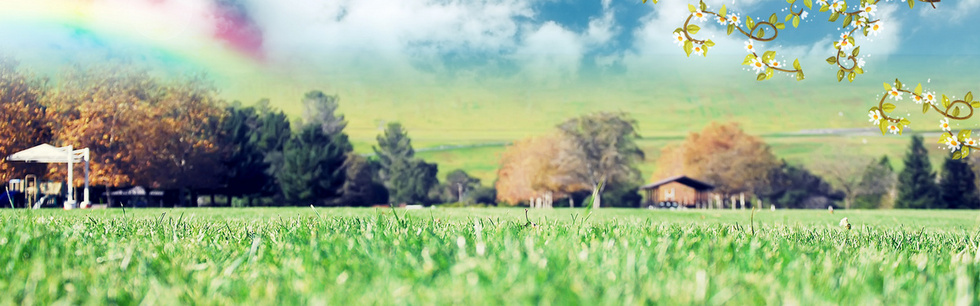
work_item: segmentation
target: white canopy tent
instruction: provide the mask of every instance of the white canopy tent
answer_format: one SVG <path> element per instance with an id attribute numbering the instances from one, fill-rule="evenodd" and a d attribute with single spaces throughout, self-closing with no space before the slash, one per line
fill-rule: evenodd
<path id="1" fill-rule="evenodd" d="M 85 178 L 84 182 L 85 186 L 83 197 L 82 207 L 87 207 L 90 205 L 89 196 L 89 184 L 90 150 L 87 148 L 77 150 L 73 150 L 73 146 L 57 147 L 47 144 L 43 144 L 15 153 L 7 157 L 6 160 L 11 161 L 15 161 L 39 163 L 68 163 L 68 173 L 67 182 L 68 198 L 64 205 L 66 209 L 76 208 L 76 199 L 72 182 L 73 178 L 73 164 L 85 161 Z"/>

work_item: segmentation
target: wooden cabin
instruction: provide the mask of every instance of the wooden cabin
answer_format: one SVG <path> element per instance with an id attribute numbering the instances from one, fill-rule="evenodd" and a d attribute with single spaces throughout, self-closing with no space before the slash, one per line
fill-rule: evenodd
<path id="1" fill-rule="evenodd" d="M 652 208 L 678 208 L 682 207 L 691 208 L 706 208 L 710 201 L 710 192 L 714 189 L 713 185 L 682 175 L 664 179 L 641 187 L 645 194 L 644 201 L 641 202 L 641 207 Z"/>

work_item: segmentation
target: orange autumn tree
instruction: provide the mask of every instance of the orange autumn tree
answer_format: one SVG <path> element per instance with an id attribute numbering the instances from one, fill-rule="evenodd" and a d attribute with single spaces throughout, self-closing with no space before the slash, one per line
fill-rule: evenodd
<path id="1" fill-rule="evenodd" d="M 508 147 L 502 154 L 496 185 L 498 201 L 515 205 L 536 197 L 542 196 L 548 192 L 552 192 L 554 198 L 561 198 L 572 192 L 584 190 L 588 187 L 570 182 L 570 178 L 561 174 L 555 163 L 562 145 L 562 137 L 556 133 L 540 136 L 527 138 L 516 142 Z"/>
<path id="2" fill-rule="evenodd" d="M 18 62 L 7 58 L 0 58 L 0 181 L 5 182 L 11 179 L 20 178 L 29 173 L 39 173 L 44 165 L 21 163 L 12 163 L 5 161 L 5 157 L 16 152 L 50 141 L 51 132 L 46 116 L 45 108 L 40 102 L 45 92 L 44 87 L 45 80 L 37 78 L 18 69 Z"/>
<path id="3" fill-rule="evenodd" d="M 222 115 L 221 101 L 217 100 L 215 91 L 200 79 L 164 81 L 150 75 L 147 71 L 120 66 L 110 66 L 66 72 L 61 78 L 59 86 L 46 100 L 53 112 L 52 117 L 57 126 L 56 144 L 90 148 L 92 152 L 91 179 L 93 184 L 112 186 L 141 185 L 157 188 L 211 187 L 220 168 L 215 125 Z M 64 170 L 53 166 L 50 170 L 62 177 Z"/>
<path id="4" fill-rule="evenodd" d="M 769 146 L 756 136 L 746 134 L 736 122 L 720 123 L 712 122 L 699 133 L 691 133 L 682 144 L 665 147 L 657 162 L 658 170 L 651 179 L 655 181 L 668 177 L 681 174 L 712 183 L 716 186 L 715 192 L 728 196 L 744 192 L 753 194 L 768 184 L 769 173 L 779 165 Z"/>

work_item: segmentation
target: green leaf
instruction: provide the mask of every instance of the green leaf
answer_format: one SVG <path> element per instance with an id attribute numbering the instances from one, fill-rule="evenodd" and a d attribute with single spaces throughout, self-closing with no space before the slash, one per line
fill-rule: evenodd
<path id="1" fill-rule="evenodd" d="M 700 27 L 694 24 L 689 24 L 686 29 L 688 33 L 689 33 L 692 35 L 697 34 L 700 29 Z"/>
<path id="2" fill-rule="evenodd" d="M 974 101 L 970 103 L 973 108 L 980 108 L 980 101 Z"/>
<path id="3" fill-rule="evenodd" d="M 808 9 L 812 9 L 812 0 L 804 0 L 804 4 Z"/>
<path id="4" fill-rule="evenodd" d="M 742 65 L 748 65 L 757 57 L 753 54 L 747 54 L 745 58 L 742 63 Z"/>
<path id="5" fill-rule="evenodd" d="M 783 20 L 786 22 L 790 21 L 795 15 L 791 13 L 791 14 L 786 15 L 785 19 Z"/>
<path id="6" fill-rule="evenodd" d="M 952 158 L 954 160 L 961 159 L 962 157 L 962 153 L 958 151 L 958 152 L 953 153 Z M 910 0 L 909 3 L 914 2 Z"/>
<path id="7" fill-rule="evenodd" d="M 913 92 L 916 96 L 917 95 L 921 96 L 922 94 L 922 88 L 921 83 L 918 83 Z"/>
<path id="8" fill-rule="evenodd" d="M 826 60 L 827 63 L 832 65 L 837 64 L 837 57 L 836 57 L 830 56 L 832 57 L 828 57 Z"/>
<path id="9" fill-rule="evenodd" d="M 798 81 L 800 81 L 804 79 L 804 73 L 802 71 L 798 71 L 796 75 L 797 82 Z"/>
<path id="10" fill-rule="evenodd" d="M 856 76 L 856 73 L 852 71 L 847 76 L 847 80 L 848 78 L 849 82 L 853 82 Z"/>
<path id="11" fill-rule="evenodd" d="M 685 41 L 683 48 L 687 55 L 689 57 L 693 50 L 693 43 L 689 40 L 687 41 Z"/>
<path id="12" fill-rule="evenodd" d="M 838 82 L 842 81 L 845 75 L 845 71 L 842 69 L 840 69 L 837 74 L 837 76 Z"/>
<path id="13" fill-rule="evenodd" d="M 723 17 L 727 16 L 727 9 L 725 5 L 723 4 L 718 13 L 719 15 Z"/>
<path id="14" fill-rule="evenodd" d="M 950 104 L 950 101 L 948 97 L 944 94 L 942 96 L 942 101 L 944 108 L 949 108 Z"/>
<path id="15" fill-rule="evenodd" d="M 771 51 L 765 51 L 762 57 L 762 61 L 766 63 L 768 63 L 774 59 L 776 53 L 777 52 L 769 50 Z"/>
<path id="16" fill-rule="evenodd" d="M 860 74 L 864 74 L 863 68 L 859 67 L 855 67 L 854 70 L 856 73 Z"/>
<path id="17" fill-rule="evenodd" d="M 794 16 L 792 22 L 793 27 L 796 28 L 798 27 L 800 22 L 800 18 L 798 16 Z"/>
<path id="18" fill-rule="evenodd" d="M 914 7 L 914 2 L 916 1 L 910 0 L 907 1 L 910 9 L 913 9 Z"/>
<path id="19" fill-rule="evenodd" d="M 889 113 L 895 110 L 897 106 L 891 103 L 884 103 L 882 106 L 882 110 L 887 113 Z"/>
<path id="20" fill-rule="evenodd" d="M 733 32 L 734 28 L 735 28 L 733 24 L 728 24 L 727 29 L 727 35 L 731 35 Z"/>
<path id="21" fill-rule="evenodd" d="M 770 67 L 767 67 L 765 73 L 766 75 L 766 79 L 771 79 L 774 74 L 774 69 Z"/>
<path id="22" fill-rule="evenodd" d="M 857 57 L 859 55 L 860 51 L 860 46 L 859 46 L 854 49 L 853 49 L 851 54 L 853 57 Z"/>
<path id="23" fill-rule="evenodd" d="M 829 6 L 827 5 L 822 5 L 819 11 L 821 12 L 825 12 L 829 10 Z"/>
<path id="24" fill-rule="evenodd" d="M 961 140 L 965 140 L 965 139 L 970 137 L 971 135 L 971 130 L 967 129 L 963 129 L 965 130 L 960 130 L 957 134 L 957 139 Z"/>
<path id="25" fill-rule="evenodd" d="M 892 88 L 890 84 L 884 83 L 883 82 L 885 90 L 891 90 L 891 88 Z"/>
<path id="26" fill-rule="evenodd" d="M 971 102 L 973 101 L 973 97 L 972 92 L 969 92 L 965 95 L 964 100 L 966 102 Z"/>
<path id="27" fill-rule="evenodd" d="M 700 7 L 701 11 L 707 11 L 707 5 L 703 2 L 705 1 L 700 1 Z"/>
<path id="28" fill-rule="evenodd" d="M 778 18 L 776 14 L 774 12 L 769 18 L 769 20 L 768 20 L 770 24 L 774 24 L 778 22 Z"/>
<path id="29" fill-rule="evenodd" d="M 948 140 L 950 136 L 948 133 L 942 133 L 940 137 L 940 138 L 937 143 L 942 144 L 948 141 Z"/>
<path id="30" fill-rule="evenodd" d="M 709 39 L 710 40 L 706 40 L 704 44 L 707 47 L 711 47 L 715 46 L 715 43 Z"/>
<path id="31" fill-rule="evenodd" d="M 869 111 L 870 112 L 879 110 L 878 109 L 878 107 L 876 106 L 874 106 L 870 108 Z"/>
<path id="32" fill-rule="evenodd" d="M 895 85 L 897 89 L 902 89 L 903 86 L 901 82 L 897 79 L 895 81 Z"/>
<path id="33" fill-rule="evenodd" d="M 923 103 L 923 108 L 922 110 L 923 114 L 927 113 L 930 107 L 930 104 L 928 103 Z"/>
<path id="34" fill-rule="evenodd" d="M 761 37 L 765 37 L 765 28 L 763 27 L 759 27 L 758 30 L 758 37 L 763 38 Z"/>
<path id="35" fill-rule="evenodd" d="M 766 80 L 766 75 L 765 73 L 761 73 L 757 75 L 757 81 L 761 81 Z"/>
<path id="36" fill-rule="evenodd" d="M 835 11 L 830 17 L 829 20 L 831 22 L 835 22 L 839 17 L 839 13 Z"/>
<path id="37" fill-rule="evenodd" d="M 775 28 L 780 30 L 785 29 L 785 24 L 783 23 L 776 23 L 775 26 Z"/>
<path id="38" fill-rule="evenodd" d="M 909 125 L 912 123 L 907 119 L 903 118 L 900 120 L 900 124 L 903 125 Z"/>
<path id="39" fill-rule="evenodd" d="M 954 108 L 953 108 L 952 112 L 952 116 L 956 117 L 959 116 L 960 112 L 960 108 L 958 107 Z"/>
<path id="40" fill-rule="evenodd" d="M 693 13 L 697 10 L 695 6 L 693 4 L 689 4 L 688 7 L 690 12 Z"/>
<path id="41" fill-rule="evenodd" d="M 745 19 L 746 25 L 749 30 L 754 29 L 754 25 L 755 23 L 753 19 L 749 16 L 746 16 Z"/>
<path id="42" fill-rule="evenodd" d="M 888 122 L 887 120 L 880 120 L 879 124 L 879 128 L 882 133 L 882 135 L 885 135 L 887 130 Z"/>
<path id="43" fill-rule="evenodd" d="M 801 70 L 801 67 L 799 62 L 798 59 L 795 59 L 793 65 L 794 69 L 799 70 Z"/>
<path id="44" fill-rule="evenodd" d="M 970 153 L 970 148 L 965 146 L 961 149 L 962 154 L 962 158 L 966 158 Z"/>
<path id="45" fill-rule="evenodd" d="M 845 28 L 852 22 L 852 18 L 854 18 L 850 15 L 848 15 L 844 18 L 843 22 L 843 26 L 841 27 Z"/>

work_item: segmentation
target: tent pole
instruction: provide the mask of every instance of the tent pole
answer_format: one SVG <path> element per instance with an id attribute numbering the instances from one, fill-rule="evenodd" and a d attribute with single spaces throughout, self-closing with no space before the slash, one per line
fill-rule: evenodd
<path id="1" fill-rule="evenodd" d="M 91 205 L 89 194 L 89 181 L 90 163 L 89 152 L 86 148 L 83 156 L 85 161 L 85 169 L 84 176 L 85 174 L 84 186 L 84 190 L 82 206 L 86 208 Z"/>
<path id="2" fill-rule="evenodd" d="M 65 208 L 69 209 L 73 208 L 74 202 L 73 173 L 73 147 L 69 145 L 67 148 L 68 159 L 67 164 L 68 168 L 67 185 L 68 183 L 67 190 L 68 194 L 67 196 L 67 200 L 65 204 Z"/>

